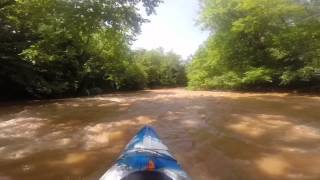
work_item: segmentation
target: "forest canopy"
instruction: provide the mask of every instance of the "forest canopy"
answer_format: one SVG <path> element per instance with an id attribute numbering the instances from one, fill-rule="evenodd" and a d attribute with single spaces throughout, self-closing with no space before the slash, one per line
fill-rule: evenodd
<path id="1" fill-rule="evenodd" d="M 207 41 L 200 47 L 194 56 L 192 62 L 188 68 L 189 87 L 193 89 L 247 89 L 282 88 L 320 88 L 320 1 L 316 0 L 203 0 L 201 16 L 199 21 L 201 25 L 212 33 Z"/>
<path id="2" fill-rule="evenodd" d="M 131 45 L 141 30 L 141 24 L 149 22 L 142 14 L 152 15 L 162 1 L 158 0 L 1 0 L 0 8 L 0 98 L 56 98 L 61 97 L 98 94 L 105 91 L 142 89 L 148 87 L 175 87 L 187 84 L 192 89 L 240 89 L 297 88 L 320 89 L 320 1 L 316 0 L 200 0 L 201 10 L 199 22 L 203 28 L 211 32 L 209 37 L 196 52 L 190 62 L 186 65 L 180 56 L 172 52 L 164 52 L 162 48 L 151 50 L 132 50 Z"/>
<path id="3" fill-rule="evenodd" d="M 140 31 L 141 24 L 148 21 L 141 14 L 142 7 L 148 15 L 155 13 L 155 8 L 162 2 L 158 0 L 40 0 L 2 0 L 0 5 L 0 92 L 2 97 L 33 97 L 37 98 L 46 97 L 57 97 L 77 95 L 86 95 L 98 93 L 107 90 L 134 89 L 142 88 L 149 84 L 156 85 L 176 85 L 176 79 L 169 80 L 165 78 L 174 78 L 176 72 L 167 69 L 167 64 L 172 62 L 173 69 L 180 70 L 180 57 L 174 54 L 166 55 L 157 51 L 157 57 L 161 64 L 155 65 L 147 58 L 140 62 L 138 56 L 143 56 L 149 52 L 136 52 L 130 50 L 130 44 Z M 168 75 L 162 74 L 163 78 L 155 80 L 150 77 L 151 67 L 155 69 L 161 69 L 162 73 L 168 72 Z M 146 63 L 151 63 L 150 68 L 145 67 Z"/>

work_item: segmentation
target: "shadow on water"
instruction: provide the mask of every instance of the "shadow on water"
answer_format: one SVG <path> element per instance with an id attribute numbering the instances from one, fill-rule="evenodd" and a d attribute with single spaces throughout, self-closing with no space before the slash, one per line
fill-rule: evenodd
<path id="1" fill-rule="evenodd" d="M 0 179 L 57 179 L 62 177 L 66 179 L 97 179 L 117 158 L 122 149 L 139 128 L 146 124 L 151 124 L 156 128 L 163 140 L 191 176 L 196 180 L 227 179 L 320 179 L 318 168 L 320 164 L 320 115 L 317 111 L 320 106 L 320 98 L 311 96 L 302 96 L 286 94 L 261 94 L 210 92 L 193 92 L 180 89 L 163 89 L 126 93 L 119 93 L 86 98 L 34 102 L 0 107 Z"/>

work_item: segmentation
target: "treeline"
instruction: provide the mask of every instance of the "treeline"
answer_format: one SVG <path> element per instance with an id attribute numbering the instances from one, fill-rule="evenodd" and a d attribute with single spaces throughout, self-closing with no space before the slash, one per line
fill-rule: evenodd
<path id="1" fill-rule="evenodd" d="M 192 61 L 188 68 L 189 87 L 196 89 L 260 89 L 279 88 L 294 89 L 298 88 L 311 89 L 320 89 L 320 0 L 205 0 L 201 2 L 203 7 L 199 23 L 212 32 L 207 41 L 201 46 L 194 56 Z"/>
<path id="2" fill-rule="evenodd" d="M 144 84 L 147 87 L 168 87 L 185 86 L 187 82 L 185 66 L 180 56 L 172 52 L 165 53 L 162 48 L 151 50 L 152 51 L 140 50 L 136 51 L 134 57 L 135 61 L 141 68 L 145 75 Z"/>
<path id="3" fill-rule="evenodd" d="M 130 44 L 134 38 L 140 31 L 141 24 L 147 22 L 140 13 L 138 7 L 143 7 L 148 15 L 154 13 L 161 0 L 30 0 L 0 0 L 0 98 L 53 98 L 69 96 L 88 95 L 99 93 L 103 91 L 138 89 L 150 86 L 175 86 L 185 83 L 184 66 L 181 62 L 181 58 L 173 53 L 165 53 L 159 50 L 150 51 L 140 50 L 136 52 L 130 49 Z"/>

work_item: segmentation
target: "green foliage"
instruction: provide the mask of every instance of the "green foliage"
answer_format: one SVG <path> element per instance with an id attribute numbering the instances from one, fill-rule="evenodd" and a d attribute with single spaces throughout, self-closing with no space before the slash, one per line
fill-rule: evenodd
<path id="1" fill-rule="evenodd" d="M 261 68 L 254 68 L 256 69 L 248 70 L 248 71 L 244 73 L 244 77 L 242 79 L 242 83 L 247 85 L 251 85 L 263 83 L 272 83 L 272 71 L 267 69 Z"/>
<path id="2" fill-rule="evenodd" d="M 202 47 L 197 52 L 188 68 L 189 87 L 194 88 L 225 88 L 230 89 L 264 87 L 296 87 L 302 85 L 313 85 L 320 82 L 315 77 L 320 68 L 320 20 L 318 12 L 320 5 L 315 1 L 281 0 L 203 0 L 203 9 L 200 20 L 204 27 L 212 31 L 212 35 Z"/>
<path id="3" fill-rule="evenodd" d="M 161 49 L 157 49 L 149 51 L 144 50 L 140 50 L 135 53 L 135 61 L 142 69 L 145 73 L 147 78 L 146 85 L 150 87 L 166 86 L 168 87 L 185 85 L 186 81 L 185 68 L 181 60 L 180 56 L 172 52 L 166 53 Z"/>
<path id="4" fill-rule="evenodd" d="M 128 89 L 144 87 L 145 79 L 145 72 L 132 59 L 129 45 L 132 40 L 140 31 L 140 25 L 147 21 L 139 13 L 137 7 L 142 5 L 148 14 L 153 14 L 161 0 L 86 0 L 82 1 L 76 0 L 5 0 L 0 3 L 0 72 L 1 77 L 0 82 L 2 95 L 8 96 L 58 97 L 67 95 L 86 94 L 99 91 L 96 89 L 107 90 Z"/>
<path id="5" fill-rule="evenodd" d="M 128 64 L 126 70 L 125 68 L 125 73 L 122 74 L 124 75 L 122 78 L 119 85 L 118 89 L 127 89 L 125 90 L 132 89 L 141 89 L 147 87 L 147 75 L 146 73 L 140 65 L 136 63 L 130 63 L 132 64 Z"/>
<path id="6" fill-rule="evenodd" d="M 210 78 L 206 78 L 203 85 L 203 88 L 208 89 L 215 89 L 213 88 L 222 89 L 231 89 L 236 88 L 240 85 L 240 81 L 241 81 L 234 72 L 228 72 L 219 76 L 214 76 Z"/>

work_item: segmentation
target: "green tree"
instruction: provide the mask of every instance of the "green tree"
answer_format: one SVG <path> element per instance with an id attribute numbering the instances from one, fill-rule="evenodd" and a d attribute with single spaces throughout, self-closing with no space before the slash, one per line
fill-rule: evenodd
<path id="1" fill-rule="evenodd" d="M 0 4 L 1 48 L 0 52 L 1 68 L 1 87 L 8 87 L 1 89 L 10 93 L 10 89 L 20 89 L 19 94 L 23 93 L 29 96 L 43 97 L 52 97 L 77 94 L 81 93 L 90 94 L 90 89 L 121 89 L 126 79 L 134 79 L 130 76 L 142 75 L 130 56 L 129 44 L 140 31 L 141 24 L 147 21 L 139 12 L 137 7 L 142 5 L 148 14 L 153 14 L 161 0 L 86 0 L 82 1 L 74 0 L 19 0 L 13 1 L 5 0 Z M 139 84 L 131 86 L 140 86 Z"/>
<path id="2" fill-rule="evenodd" d="M 172 52 L 165 53 L 162 48 L 148 51 L 146 50 L 138 50 L 135 54 L 135 60 L 145 73 L 147 80 L 147 86 L 151 87 L 166 86 L 168 87 L 173 86 L 181 86 L 185 85 L 186 81 L 185 67 L 180 56 Z"/>
<path id="3" fill-rule="evenodd" d="M 309 3 L 298 2 L 293 0 L 203 0 L 203 9 L 200 20 L 204 27 L 210 30 L 212 34 L 205 44 L 201 47 L 195 55 L 192 62 L 188 68 L 189 86 L 193 88 L 226 88 L 230 89 L 237 88 L 282 87 L 296 87 L 317 84 L 316 72 L 319 71 L 320 29 L 319 19 L 314 13 L 317 8 L 310 0 Z"/>

